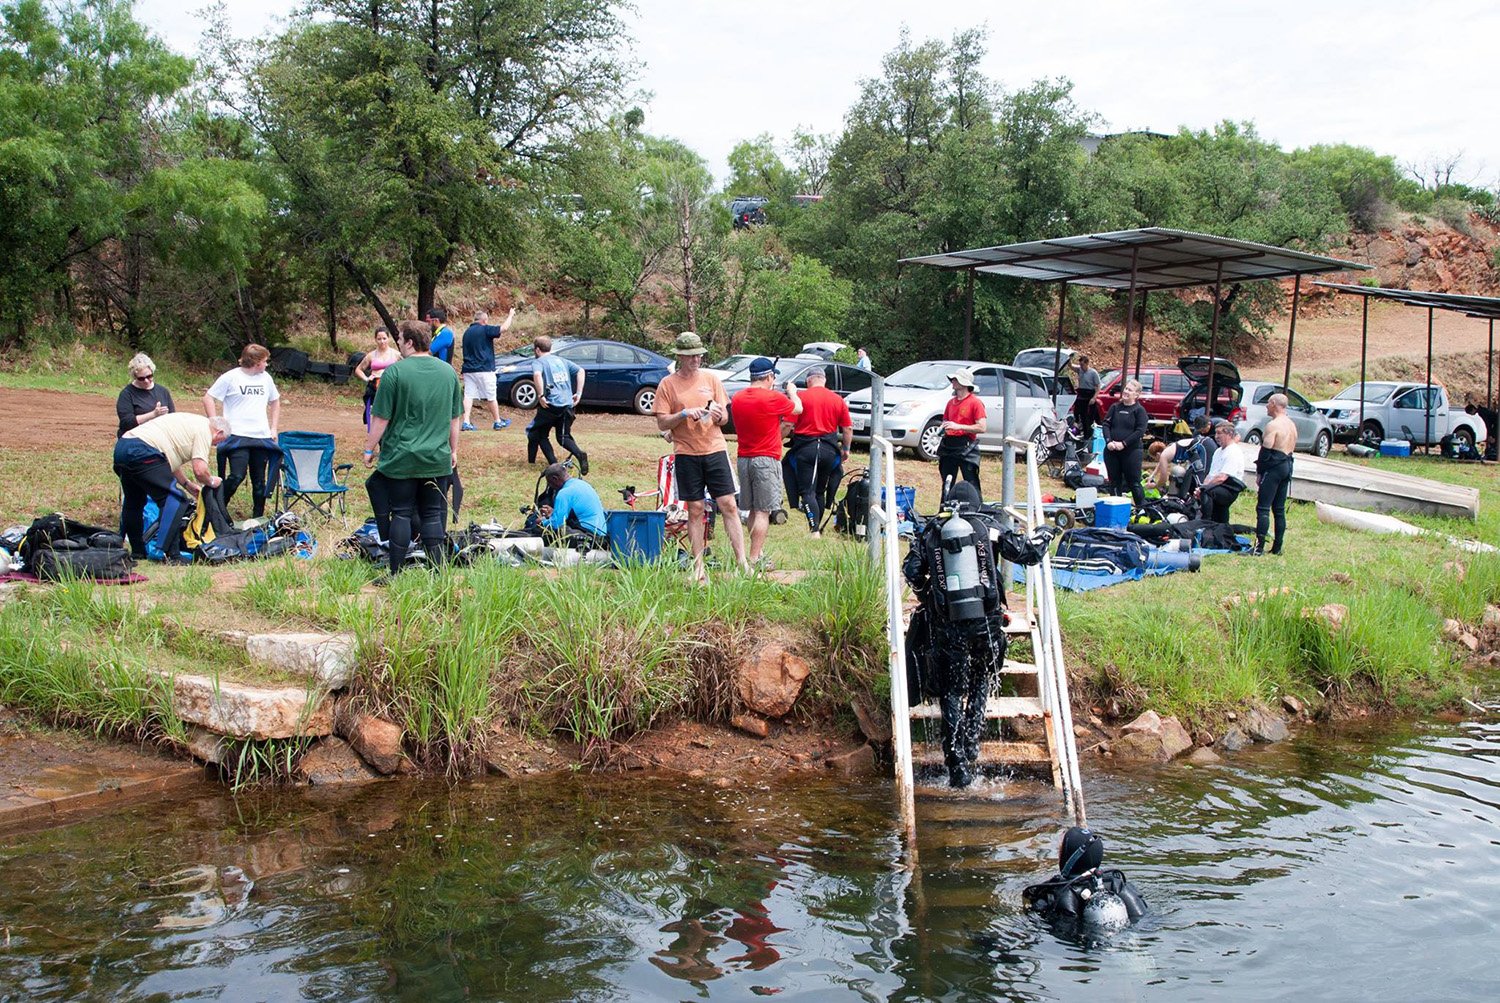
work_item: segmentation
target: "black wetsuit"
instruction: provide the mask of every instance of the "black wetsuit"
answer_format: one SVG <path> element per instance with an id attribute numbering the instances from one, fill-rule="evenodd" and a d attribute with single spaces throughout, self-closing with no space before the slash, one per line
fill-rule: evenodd
<path id="1" fill-rule="evenodd" d="M 1128 489 L 1137 510 L 1145 506 L 1144 490 L 1141 483 L 1142 441 L 1148 427 L 1149 418 L 1143 406 L 1138 403 L 1130 406 L 1118 401 L 1110 409 L 1104 420 L 1104 436 L 1106 440 L 1104 459 L 1111 492 L 1123 495 Z M 1121 442 L 1125 447 L 1120 450 L 1112 450 L 1106 447 L 1113 442 Z"/>
<path id="2" fill-rule="evenodd" d="M 1109 869 L 1088 872 L 1070 879 L 1057 874 L 1045 882 L 1025 888 L 1022 895 L 1026 909 L 1050 921 L 1072 924 L 1082 924 L 1088 905 L 1103 895 L 1114 895 L 1123 902 L 1130 923 L 1135 923 L 1148 909 L 1147 902 L 1119 869 Z"/>
<path id="3" fill-rule="evenodd" d="M 1274 516 L 1274 536 L 1271 554 L 1281 554 L 1286 524 L 1285 508 L 1294 464 L 1292 454 L 1262 446 L 1257 458 L 1258 488 L 1256 511 L 1256 548 L 1264 548 L 1267 531 Z"/>

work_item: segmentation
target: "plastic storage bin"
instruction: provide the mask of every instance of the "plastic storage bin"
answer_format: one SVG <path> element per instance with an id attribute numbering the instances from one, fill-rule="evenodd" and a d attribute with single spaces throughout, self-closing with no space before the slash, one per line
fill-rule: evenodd
<path id="1" fill-rule="evenodd" d="M 1396 440 L 1388 439 L 1381 442 L 1379 448 L 1380 455 L 1384 456 L 1403 457 L 1411 457 L 1411 443 L 1407 440 Z"/>
<path id="2" fill-rule="evenodd" d="M 666 513 L 662 511 L 644 511 L 623 510 L 606 512 L 606 524 L 611 554 L 620 563 L 636 562 L 649 563 L 661 559 L 665 533 Z"/>
<path id="3" fill-rule="evenodd" d="M 1111 496 L 1098 499 L 1094 505 L 1094 527 L 1124 529 L 1128 526 L 1132 508 L 1131 499 L 1122 497 Z"/>

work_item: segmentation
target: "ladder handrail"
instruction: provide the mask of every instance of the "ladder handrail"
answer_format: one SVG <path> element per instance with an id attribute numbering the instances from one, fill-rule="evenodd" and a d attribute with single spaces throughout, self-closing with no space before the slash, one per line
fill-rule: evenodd
<path id="1" fill-rule="evenodd" d="M 915 796 L 905 658 L 905 627 L 903 601 L 905 583 L 900 571 L 899 518 L 895 493 L 894 444 L 883 436 L 871 435 L 871 466 L 885 476 L 880 480 L 882 495 L 871 500 L 871 522 L 879 527 L 882 552 L 886 599 L 888 658 L 890 678 L 893 758 L 895 767 L 897 795 L 908 850 L 907 867 L 915 867 L 916 855 Z"/>

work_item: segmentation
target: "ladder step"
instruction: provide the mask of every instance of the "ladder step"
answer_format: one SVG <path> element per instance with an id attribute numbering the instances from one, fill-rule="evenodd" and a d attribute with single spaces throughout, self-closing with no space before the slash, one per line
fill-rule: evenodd
<path id="1" fill-rule="evenodd" d="M 1040 701 L 1034 697 L 990 697 L 986 702 L 985 715 L 987 719 L 998 719 L 1022 717 L 1039 718 L 1044 714 Z M 912 719 L 941 719 L 941 708 L 937 703 L 927 702 L 910 707 L 910 715 Z"/>
<path id="2" fill-rule="evenodd" d="M 979 763 L 1031 764 L 1048 765 L 1052 761 L 1045 745 L 1036 743 L 992 741 L 980 743 Z M 931 750 L 913 751 L 913 764 L 919 766 L 944 766 L 944 759 L 941 750 L 935 748 Z"/>
<path id="3" fill-rule="evenodd" d="M 1002 674 L 1034 675 L 1038 673 L 1038 668 L 1034 663 L 1014 661 L 1007 659 L 1002 669 Z"/>

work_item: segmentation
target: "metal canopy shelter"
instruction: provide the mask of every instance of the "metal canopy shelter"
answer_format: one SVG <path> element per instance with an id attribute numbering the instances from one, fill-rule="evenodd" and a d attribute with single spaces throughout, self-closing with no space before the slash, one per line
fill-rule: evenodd
<path id="1" fill-rule="evenodd" d="M 1302 275 L 1368 269 L 1369 265 L 1213 235 L 1153 227 L 972 249 L 902 259 L 901 263 L 968 271 L 964 356 L 971 353 L 973 276 L 977 273 L 1059 284 L 1059 311 L 1056 358 L 1060 358 L 1066 287 L 1070 284 L 1129 291 L 1121 372 L 1129 370 L 1131 329 L 1135 314 L 1135 293 L 1141 291 L 1143 307 L 1148 291 L 1214 285 L 1215 295 L 1210 354 L 1216 357 L 1222 285 L 1293 276 L 1295 280 L 1284 384 L 1288 382 Z M 1136 340 L 1136 370 L 1140 369 L 1143 335 Z M 1213 399 L 1213 369 L 1211 365 L 1206 393 Z"/>
<path id="2" fill-rule="evenodd" d="M 1467 316 L 1488 321 L 1489 335 L 1488 343 L 1486 409 L 1494 410 L 1495 373 L 1494 328 L 1496 319 L 1500 319 L 1500 298 L 1458 294 L 1340 284 L 1319 281 L 1314 284 L 1344 294 L 1362 297 L 1362 329 L 1360 383 L 1364 384 L 1366 376 L 1369 300 L 1375 298 L 1427 309 L 1428 325 L 1426 368 L 1426 385 L 1431 387 L 1435 311 L 1440 309 L 1461 313 Z M 1427 397 L 1424 432 L 1429 446 L 1431 442 L 1431 397 Z M 1362 431 L 1364 422 L 1364 394 L 1362 389 L 1360 396 L 1359 423 Z"/>

